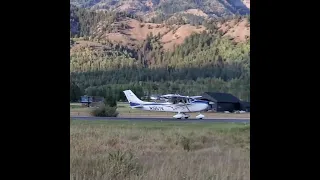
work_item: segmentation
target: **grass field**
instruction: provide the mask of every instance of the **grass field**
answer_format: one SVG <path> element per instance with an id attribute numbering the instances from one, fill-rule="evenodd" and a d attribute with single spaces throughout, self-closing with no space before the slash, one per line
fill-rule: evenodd
<path id="1" fill-rule="evenodd" d="M 120 180 L 124 179 L 155 180 L 176 180 L 185 179 L 196 180 L 222 179 L 235 180 L 250 180 L 250 126 L 239 124 L 203 123 L 163 122 L 141 122 L 119 121 L 71 121 L 70 138 L 70 179 L 105 179 Z"/>
<path id="2" fill-rule="evenodd" d="M 171 117 L 176 113 L 160 112 L 142 111 L 138 109 L 132 109 L 130 108 L 128 103 L 118 102 L 117 105 L 118 106 L 117 110 L 119 113 L 119 117 L 143 117 L 147 116 L 154 117 Z M 81 104 L 77 103 L 71 103 L 70 106 L 70 115 L 75 116 L 90 116 L 90 110 L 92 109 L 85 107 L 81 107 Z M 239 114 L 229 113 L 231 114 L 221 113 L 216 113 L 204 112 L 206 113 L 202 113 L 208 118 L 250 118 L 250 113 Z M 194 118 L 199 113 L 187 113 L 189 114 Z"/>

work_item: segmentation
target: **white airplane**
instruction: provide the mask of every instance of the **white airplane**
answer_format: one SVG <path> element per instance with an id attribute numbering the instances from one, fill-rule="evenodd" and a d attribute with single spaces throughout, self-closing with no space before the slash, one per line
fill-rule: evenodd
<path id="1" fill-rule="evenodd" d="M 199 100 L 195 98 L 198 98 L 202 96 L 183 96 L 175 94 L 169 94 L 160 96 L 160 98 L 168 99 L 166 100 L 167 101 L 162 103 L 152 102 L 146 102 L 141 100 L 130 90 L 126 90 L 124 91 L 123 91 L 127 99 L 130 104 L 130 107 L 134 109 L 139 109 L 149 111 L 171 112 L 176 112 L 177 114 L 173 116 L 174 118 L 179 119 L 183 118 L 187 119 L 191 116 L 185 113 L 190 112 L 199 112 L 199 113 L 200 114 L 195 117 L 198 119 L 203 119 L 205 116 L 200 113 L 202 111 L 206 110 L 209 106 L 209 102 L 207 101 Z"/>

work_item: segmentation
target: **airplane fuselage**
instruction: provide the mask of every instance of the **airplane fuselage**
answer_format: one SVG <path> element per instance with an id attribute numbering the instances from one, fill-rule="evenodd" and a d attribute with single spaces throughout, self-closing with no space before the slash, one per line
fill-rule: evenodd
<path id="1" fill-rule="evenodd" d="M 138 109 L 148 111 L 170 112 L 178 112 L 182 113 L 195 112 L 199 112 L 207 109 L 208 108 L 208 104 L 204 101 L 197 101 L 190 104 L 182 105 L 184 104 L 180 104 L 162 103 L 151 103 L 140 105 L 140 107 L 135 107 Z M 134 106 L 131 107 L 135 108 Z"/>

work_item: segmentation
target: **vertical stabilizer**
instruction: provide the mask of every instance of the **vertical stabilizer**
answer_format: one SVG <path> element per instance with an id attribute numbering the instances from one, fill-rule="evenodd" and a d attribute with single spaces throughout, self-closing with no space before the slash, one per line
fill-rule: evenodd
<path id="1" fill-rule="evenodd" d="M 126 90 L 124 91 L 123 91 L 127 99 L 131 106 L 132 104 L 139 105 L 145 103 L 139 99 L 131 90 Z"/>

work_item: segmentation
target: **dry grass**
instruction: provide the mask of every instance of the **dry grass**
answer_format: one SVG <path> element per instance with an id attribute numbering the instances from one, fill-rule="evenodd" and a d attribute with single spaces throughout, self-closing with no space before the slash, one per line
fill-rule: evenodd
<path id="1" fill-rule="evenodd" d="M 178 123 L 144 122 L 124 122 L 96 121 L 92 122 L 80 121 L 71 122 L 70 147 L 70 179 L 107 179 L 172 180 L 188 179 L 207 180 L 212 179 L 245 180 L 250 179 L 249 137 L 250 127 L 242 125 L 230 124 L 200 123 L 196 124 L 176 122 Z"/>

